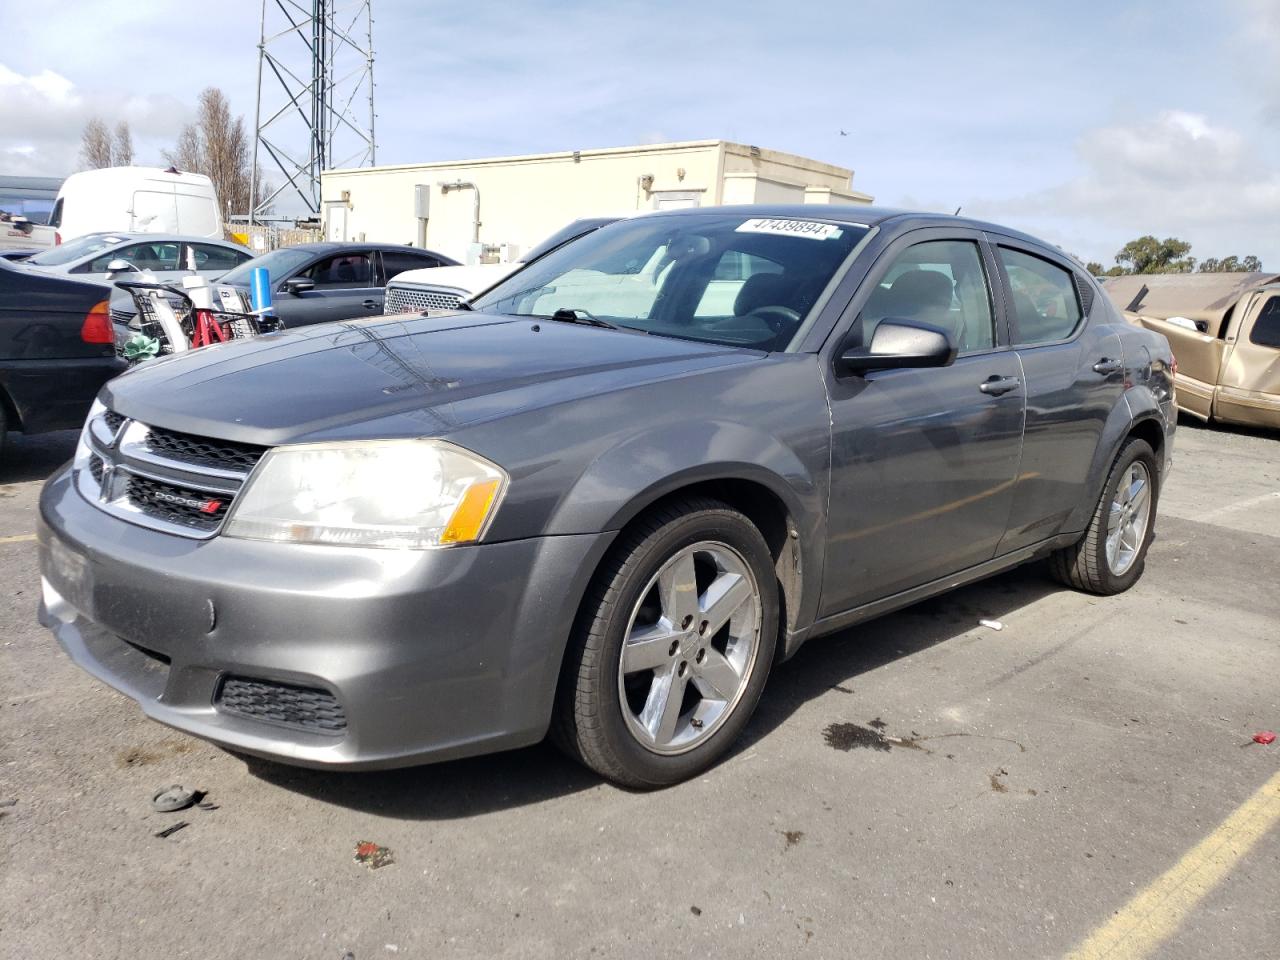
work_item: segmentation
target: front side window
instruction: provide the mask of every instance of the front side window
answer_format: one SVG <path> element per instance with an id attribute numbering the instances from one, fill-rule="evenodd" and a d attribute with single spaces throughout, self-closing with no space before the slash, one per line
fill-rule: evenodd
<path id="1" fill-rule="evenodd" d="M 558 311 L 575 311 L 646 333 L 766 350 L 784 350 L 790 345 L 833 278 L 868 230 L 862 225 L 795 218 L 765 218 L 712 212 L 691 216 L 647 216 L 606 226 L 558 249 L 508 278 L 472 303 L 476 310 L 519 316 L 550 317 Z"/>
<path id="2" fill-rule="evenodd" d="M 222 277 L 220 282 L 228 284 L 250 285 L 253 271 L 258 268 L 267 270 L 271 284 L 275 285 L 290 277 L 296 269 L 306 263 L 315 255 L 313 251 L 294 248 L 282 248 L 248 260 Z"/>
<path id="3" fill-rule="evenodd" d="M 372 260 L 368 254 L 356 254 L 344 253 L 319 261 L 301 275 L 313 280 L 317 289 L 337 289 L 366 288 L 374 286 Z"/>
<path id="4" fill-rule="evenodd" d="M 101 273 L 107 272 L 109 263 L 116 259 L 122 259 L 143 271 L 174 271 L 182 268 L 179 262 L 179 243 L 140 243 L 109 252 L 96 257 L 87 264 L 77 269 L 77 272 Z"/>
<path id="5" fill-rule="evenodd" d="M 1012 307 L 1016 343 L 1023 345 L 1060 341 L 1070 337 L 1083 318 L 1076 285 L 1071 272 L 1042 258 L 1000 246 L 999 254 L 1007 274 L 1012 295 Z"/>
<path id="6" fill-rule="evenodd" d="M 852 333 L 857 343 L 868 345 L 875 327 L 885 319 L 918 321 L 940 327 L 950 334 L 960 353 L 988 350 L 994 346 L 994 328 L 989 287 L 978 244 L 967 240 L 938 240 L 915 244 L 898 255 L 881 278 L 862 311 Z"/>
<path id="7" fill-rule="evenodd" d="M 1262 346 L 1280 348 L 1280 297 L 1271 297 L 1266 303 L 1253 325 L 1249 339 L 1254 344 Z"/>

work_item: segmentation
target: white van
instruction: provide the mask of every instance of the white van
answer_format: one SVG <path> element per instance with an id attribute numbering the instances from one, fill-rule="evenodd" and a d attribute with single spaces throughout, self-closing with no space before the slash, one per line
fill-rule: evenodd
<path id="1" fill-rule="evenodd" d="M 223 239 L 223 223 L 212 181 L 205 175 L 179 172 L 172 168 L 116 167 L 84 171 L 70 175 L 59 190 L 49 222 L 57 230 L 62 242 L 93 232 L 164 233 Z"/>

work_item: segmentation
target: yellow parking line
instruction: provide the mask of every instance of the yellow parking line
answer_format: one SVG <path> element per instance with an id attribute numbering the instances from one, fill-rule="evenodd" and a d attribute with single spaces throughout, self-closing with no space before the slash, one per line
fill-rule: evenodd
<path id="1" fill-rule="evenodd" d="M 1066 960 L 1138 960 L 1149 956 L 1175 932 L 1198 902 L 1222 882 L 1234 867 L 1280 818 L 1280 773 L 1277 773 L 1209 835 L 1169 870 L 1136 896 L 1110 920 L 1067 956 Z"/>
<path id="2" fill-rule="evenodd" d="M 0 544 L 23 542 L 33 541 L 37 539 L 36 533 L 19 535 L 0 537 Z"/>

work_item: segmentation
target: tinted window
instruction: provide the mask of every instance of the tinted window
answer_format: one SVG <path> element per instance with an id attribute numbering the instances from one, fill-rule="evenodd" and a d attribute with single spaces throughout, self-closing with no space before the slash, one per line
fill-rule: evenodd
<path id="1" fill-rule="evenodd" d="M 797 217 L 747 217 L 740 213 L 710 212 L 696 215 L 650 216 L 620 222 L 586 235 L 554 251 L 506 279 L 472 303 L 477 310 L 521 316 L 549 316 L 560 310 L 578 310 L 645 333 L 770 350 L 787 349 L 841 266 L 867 232 L 866 226 Z M 709 288 L 712 283 L 731 284 L 722 297 Z M 715 280 L 716 275 L 740 277 L 749 272 L 745 279 Z M 747 265 L 766 262 L 772 265 L 768 271 Z M 743 262 L 737 253 L 754 258 Z"/>
<path id="2" fill-rule="evenodd" d="M 252 258 L 251 254 L 224 247 L 205 244 L 190 244 L 195 256 L 196 270 L 218 271 L 227 271 Z"/>
<path id="3" fill-rule="evenodd" d="M 874 329 L 883 320 L 889 318 L 920 321 L 940 327 L 950 333 L 960 353 L 991 349 L 994 344 L 994 329 L 989 288 L 978 245 L 972 241 L 943 240 L 924 242 L 910 247 L 897 257 L 879 282 L 863 309 L 855 335 L 863 345 L 869 344 Z"/>
<path id="4" fill-rule="evenodd" d="M 1031 344 L 1057 341 L 1069 338 L 1082 319 L 1076 284 L 1070 271 L 1046 260 L 1001 246 L 999 252 L 1011 287 L 1016 343 Z"/>
<path id="5" fill-rule="evenodd" d="M 1272 297 L 1268 301 L 1254 323 L 1250 336 L 1250 342 L 1263 346 L 1280 348 L 1280 297 Z"/>
<path id="6" fill-rule="evenodd" d="M 313 280 L 317 289 L 367 288 L 374 286 L 372 260 L 370 254 L 360 253 L 344 253 L 320 260 L 301 275 Z"/>
<path id="7" fill-rule="evenodd" d="M 428 256 L 420 256 L 401 252 L 383 251 L 382 256 L 384 271 L 384 280 L 389 280 L 399 274 L 409 270 L 440 266 L 440 262 L 436 259 Z"/>

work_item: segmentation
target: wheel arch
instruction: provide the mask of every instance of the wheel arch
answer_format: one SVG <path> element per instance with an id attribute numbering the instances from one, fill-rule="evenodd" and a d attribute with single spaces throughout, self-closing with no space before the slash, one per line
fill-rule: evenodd
<path id="1" fill-rule="evenodd" d="M 1147 389 L 1132 389 L 1124 394 L 1112 410 L 1103 428 L 1088 475 L 1085 496 L 1063 526 L 1064 533 L 1083 530 L 1088 524 L 1112 465 L 1122 446 L 1132 437 L 1143 439 L 1151 445 L 1161 467 L 1166 463 L 1165 451 L 1167 436 L 1166 420 L 1161 408 Z"/>

